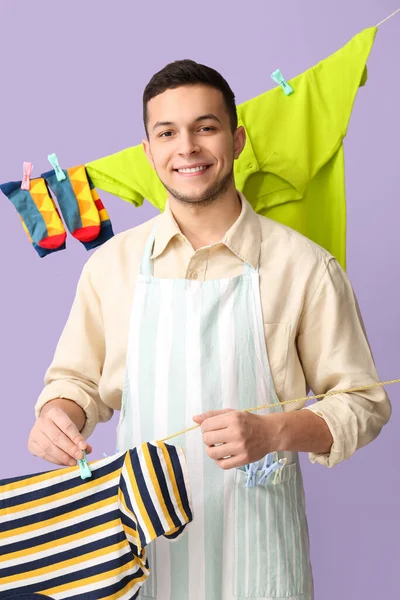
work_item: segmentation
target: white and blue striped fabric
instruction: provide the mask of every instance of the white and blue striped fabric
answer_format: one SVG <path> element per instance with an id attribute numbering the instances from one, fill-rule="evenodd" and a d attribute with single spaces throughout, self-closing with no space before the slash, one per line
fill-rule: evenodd
<path id="1" fill-rule="evenodd" d="M 202 282 L 183 279 L 162 279 L 153 277 L 151 256 L 155 233 L 153 232 L 146 244 L 140 272 L 137 280 L 130 325 L 126 377 L 117 441 L 120 452 L 144 441 L 161 439 L 193 424 L 192 416 L 213 409 L 243 409 L 260 404 L 272 403 L 276 405 L 271 412 L 282 411 L 274 386 L 267 355 L 261 307 L 258 272 L 245 262 L 243 275 L 233 278 Z M 309 553 L 309 544 L 302 478 L 297 453 L 280 453 L 278 457 L 288 463 L 271 475 L 265 484 L 246 488 L 247 474 L 244 469 L 222 470 L 206 455 L 200 432 L 196 430 L 176 439 L 176 443 L 184 447 L 193 497 L 194 519 L 189 531 L 173 544 L 160 538 L 149 552 L 150 576 L 140 591 L 140 596 L 162 600 L 197 600 L 270 599 L 313 600 L 313 587 Z"/>

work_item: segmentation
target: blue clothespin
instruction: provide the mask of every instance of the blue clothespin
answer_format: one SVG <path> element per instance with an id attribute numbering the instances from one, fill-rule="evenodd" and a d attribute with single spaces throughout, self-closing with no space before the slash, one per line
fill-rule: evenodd
<path id="1" fill-rule="evenodd" d="M 58 159 L 55 153 L 48 155 L 48 159 L 55 171 L 56 177 L 58 181 L 62 181 L 66 179 L 66 176 L 59 164 Z"/>
<path id="2" fill-rule="evenodd" d="M 86 456 L 86 452 L 84 451 L 83 450 L 83 455 L 84 455 L 83 459 L 79 460 L 78 459 L 78 463 L 80 470 L 81 479 L 84 479 L 92 477 L 92 473 L 90 468 L 87 462 Z"/>
<path id="3" fill-rule="evenodd" d="M 256 483 L 256 476 L 258 468 L 258 462 L 254 462 L 256 463 L 251 463 L 246 465 L 245 468 L 247 475 L 246 487 L 255 487 Z"/>
<path id="4" fill-rule="evenodd" d="M 291 95 L 294 91 L 293 89 L 283 76 L 280 70 L 278 69 L 271 74 L 271 78 L 277 83 L 281 86 L 284 92 L 287 96 Z"/>
<path id="5" fill-rule="evenodd" d="M 272 473 L 276 471 L 277 469 L 282 468 L 278 460 L 274 460 L 276 453 L 271 453 L 266 456 L 264 460 L 264 464 L 260 472 L 259 477 L 257 484 L 260 485 L 266 485 Z"/>

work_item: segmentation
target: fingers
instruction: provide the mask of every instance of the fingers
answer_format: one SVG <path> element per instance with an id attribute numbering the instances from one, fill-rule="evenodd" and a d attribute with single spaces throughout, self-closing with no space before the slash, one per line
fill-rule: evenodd
<path id="1" fill-rule="evenodd" d="M 60 409 L 54 409 L 54 414 L 52 414 L 52 422 L 48 423 L 49 432 L 46 431 L 46 434 L 54 444 L 64 451 L 76 460 L 81 460 L 83 457 L 83 450 L 86 450 L 88 444 L 75 425 L 64 411 Z"/>
<path id="2" fill-rule="evenodd" d="M 201 428 L 208 457 L 215 461 L 220 468 L 225 470 L 241 466 L 258 459 L 265 454 L 264 449 L 264 445 L 259 443 L 259 438 L 256 434 L 258 430 L 253 421 L 258 418 L 237 410 L 226 410 L 222 411 L 211 411 L 205 414 L 206 418 L 202 421 Z"/>
<path id="3" fill-rule="evenodd" d="M 49 438 L 41 431 L 36 433 L 36 434 L 34 439 L 30 440 L 28 447 L 32 454 L 54 464 L 65 466 L 74 466 L 78 463 L 73 458 L 53 444 Z"/>
<path id="4" fill-rule="evenodd" d="M 213 417 L 224 414 L 228 412 L 232 412 L 234 410 L 232 409 L 223 409 L 221 410 L 211 410 L 201 414 L 193 417 L 193 421 L 200 425 L 206 420 Z"/>
<path id="5" fill-rule="evenodd" d="M 75 461 L 83 459 L 83 453 L 79 445 L 74 444 L 68 434 L 72 433 L 75 427 L 73 423 L 63 430 L 53 422 L 46 423 L 46 427 L 43 432 L 53 446 L 69 456 L 69 458 Z"/>
<path id="6" fill-rule="evenodd" d="M 217 414 L 209 416 L 202 421 L 201 428 L 203 434 L 211 431 L 215 431 L 225 429 L 231 426 L 232 424 L 233 415 L 237 413 L 237 411 L 227 410 L 222 411 L 212 411 Z"/>
<path id="7" fill-rule="evenodd" d="M 227 443 L 217 446 L 209 447 L 206 451 L 209 457 L 214 460 L 218 467 L 224 470 L 226 470 L 250 463 L 248 455 L 239 448 L 237 444 Z"/>
<path id="8" fill-rule="evenodd" d="M 217 466 L 218 466 L 223 470 L 227 470 L 231 469 L 236 468 L 245 464 L 247 464 L 247 462 L 242 460 L 240 457 L 235 456 L 231 456 L 231 457 L 224 458 L 216 461 Z"/>
<path id="9" fill-rule="evenodd" d="M 235 456 L 239 454 L 239 450 L 236 444 L 232 443 L 225 443 L 217 446 L 207 447 L 206 451 L 208 456 L 213 460 L 218 461 L 230 457 Z"/>
<path id="10" fill-rule="evenodd" d="M 195 415 L 197 416 L 193 416 L 193 421 L 198 424 L 201 425 L 201 424 L 204 420 L 205 417 L 202 415 Z"/>
<path id="11" fill-rule="evenodd" d="M 85 440 L 75 425 L 66 413 L 57 406 L 48 411 L 36 421 L 29 438 L 28 447 L 31 453 L 50 462 L 65 466 L 71 466 L 76 465 L 77 461 L 83 459 L 83 449 L 88 454 L 92 453 L 92 448 Z"/>
<path id="12" fill-rule="evenodd" d="M 209 431 L 203 434 L 203 441 L 205 445 L 210 447 L 225 443 L 229 441 L 229 433 L 227 428 L 223 429 L 220 429 Z"/>

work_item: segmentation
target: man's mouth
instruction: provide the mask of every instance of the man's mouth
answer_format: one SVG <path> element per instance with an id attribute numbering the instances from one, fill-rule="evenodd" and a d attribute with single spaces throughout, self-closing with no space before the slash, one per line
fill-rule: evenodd
<path id="1" fill-rule="evenodd" d="M 190 167 L 185 167 L 173 170 L 177 172 L 177 173 L 185 175 L 189 175 L 198 174 L 202 173 L 209 169 L 211 165 L 200 165 L 196 166 Z"/>

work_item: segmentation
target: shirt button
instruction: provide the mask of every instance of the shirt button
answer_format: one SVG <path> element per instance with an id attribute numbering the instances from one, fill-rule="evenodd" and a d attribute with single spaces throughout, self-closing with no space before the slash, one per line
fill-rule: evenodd
<path id="1" fill-rule="evenodd" d="M 193 271 L 192 273 L 191 271 L 190 278 L 195 280 L 196 279 L 198 278 L 198 273 Z"/>

